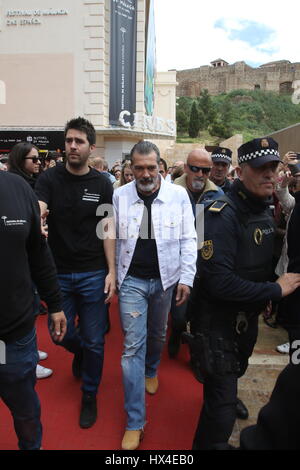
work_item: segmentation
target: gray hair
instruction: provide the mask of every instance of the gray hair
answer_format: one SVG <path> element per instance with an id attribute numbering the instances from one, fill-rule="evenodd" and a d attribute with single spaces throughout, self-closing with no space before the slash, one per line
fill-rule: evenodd
<path id="1" fill-rule="evenodd" d="M 161 162 L 160 161 L 160 152 L 157 146 L 153 143 L 149 141 L 145 140 L 141 140 L 136 144 L 134 146 L 131 150 L 130 155 L 130 160 L 133 161 L 133 156 L 135 152 L 144 155 L 148 155 L 152 152 L 154 151 L 156 153 L 157 157 L 157 163 Z"/>

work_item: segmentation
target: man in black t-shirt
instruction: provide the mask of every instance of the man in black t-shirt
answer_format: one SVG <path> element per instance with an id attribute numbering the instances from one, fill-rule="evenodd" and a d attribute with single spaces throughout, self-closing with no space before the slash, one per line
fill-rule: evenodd
<path id="1" fill-rule="evenodd" d="M 88 158 L 95 147 L 96 137 L 95 129 L 90 122 L 82 118 L 76 118 L 67 123 L 65 130 L 66 164 L 49 169 L 40 176 L 36 189 L 41 208 L 42 215 L 49 211 L 47 220 L 49 231 L 48 239 L 58 271 L 58 276 L 63 295 L 63 304 L 68 323 L 68 329 L 62 345 L 74 355 L 72 370 L 75 377 L 82 377 L 82 401 L 79 425 L 84 429 L 93 425 L 97 417 L 96 396 L 102 373 L 104 352 L 104 336 L 108 326 L 107 304 L 115 293 L 115 239 L 98 235 L 113 220 L 99 215 L 99 206 L 107 205 L 111 207 L 113 190 L 110 181 L 100 173 L 88 166 Z M 75 323 L 78 315 L 78 325 Z"/>

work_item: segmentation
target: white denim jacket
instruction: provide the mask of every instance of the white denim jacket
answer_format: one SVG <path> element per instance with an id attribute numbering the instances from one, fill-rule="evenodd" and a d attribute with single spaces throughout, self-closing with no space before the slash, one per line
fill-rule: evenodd
<path id="1" fill-rule="evenodd" d="M 197 248 L 196 233 L 192 208 L 187 192 L 184 188 L 166 182 L 161 177 L 161 185 L 157 198 L 153 201 L 151 210 L 154 232 L 157 248 L 159 267 L 163 289 L 165 290 L 178 281 L 184 285 L 192 286 L 196 270 Z M 113 202 L 116 220 L 117 240 L 117 271 L 118 287 L 120 287 L 129 269 L 139 235 L 144 208 L 144 201 L 138 196 L 135 180 L 115 190 L 113 197 Z"/>

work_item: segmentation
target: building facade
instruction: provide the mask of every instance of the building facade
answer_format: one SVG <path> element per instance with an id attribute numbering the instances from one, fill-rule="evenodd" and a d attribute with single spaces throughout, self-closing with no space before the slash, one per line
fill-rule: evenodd
<path id="1" fill-rule="evenodd" d="M 61 131 L 68 120 L 76 116 L 83 116 L 93 123 L 97 132 L 97 154 L 105 157 L 110 164 L 128 154 L 134 143 L 141 139 L 161 140 L 172 143 L 176 137 L 175 108 L 176 73 L 156 74 L 154 109 L 152 115 L 147 115 L 145 108 L 145 61 L 150 0 L 0 0 L 0 136 L 9 131 Z M 111 29 L 112 7 L 121 16 L 125 17 L 135 13 L 135 44 L 126 45 L 136 49 L 134 68 L 135 92 L 134 114 L 130 125 L 121 114 L 117 124 L 112 125 L 110 121 L 110 94 L 115 92 L 111 88 Z"/>

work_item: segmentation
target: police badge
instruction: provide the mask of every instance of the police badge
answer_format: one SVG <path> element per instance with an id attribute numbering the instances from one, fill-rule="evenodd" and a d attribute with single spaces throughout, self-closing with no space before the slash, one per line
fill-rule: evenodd
<path id="1" fill-rule="evenodd" d="M 212 240 L 208 240 L 203 243 L 203 246 L 201 250 L 201 255 L 204 260 L 208 260 L 212 258 L 213 254 L 213 242 Z"/>
<path id="2" fill-rule="evenodd" d="M 263 234 L 262 230 L 260 228 L 256 228 L 254 232 L 254 240 L 257 245 L 261 245 L 262 244 Z"/>
<path id="3" fill-rule="evenodd" d="M 265 138 L 261 140 L 261 147 L 264 148 L 269 148 L 270 146 L 268 140 Z"/>

